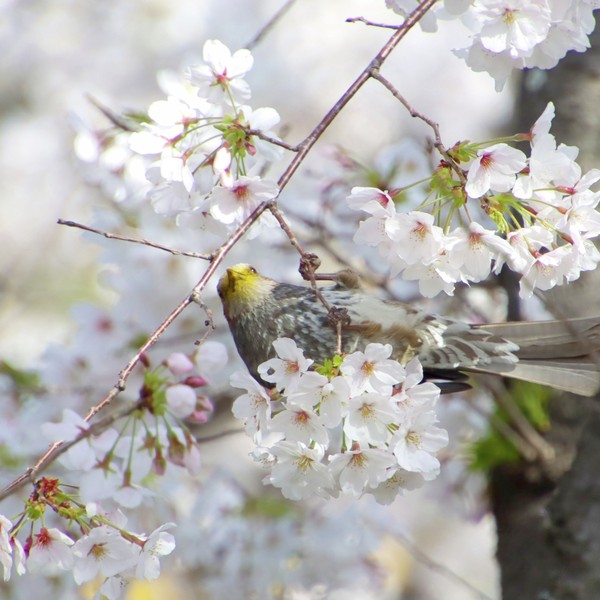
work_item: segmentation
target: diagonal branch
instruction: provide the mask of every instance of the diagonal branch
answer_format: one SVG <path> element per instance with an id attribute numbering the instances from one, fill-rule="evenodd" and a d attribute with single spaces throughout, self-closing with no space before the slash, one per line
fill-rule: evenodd
<path id="1" fill-rule="evenodd" d="M 219 248 L 209 257 L 205 257 L 209 262 L 207 269 L 192 290 L 169 314 L 138 350 L 121 371 L 117 381 L 103 399 L 89 410 L 84 420 L 89 422 L 101 411 L 105 409 L 126 387 L 126 382 L 143 355 L 154 345 L 166 330 L 190 304 L 200 301 L 201 294 L 225 257 L 266 210 L 270 210 L 278 221 L 302 257 L 308 259 L 311 255 L 303 250 L 298 241 L 278 209 L 275 200 L 268 200 L 261 203 Z M 378 70 L 394 49 L 437 0 L 423 0 L 396 30 L 369 64 L 349 87 L 308 136 L 295 148 L 297 152 L 280 177 L 278 183 L 281 192 L 289 182 L 312 148 L 341 111 L 361 88 Z M 36 474 L 51 464 L 67 445 L 65 441 L 59 441 L 49 447 L 45 454 L 31 467 L 0 492 L 0 500 L 13 493 L 34 478 Z M 316 281 L 313 272 L 310 277 L 311 285 L 316 289 Z"/>
<path id="2" fill-rule="evenodd" d="M 207 254 L 186 251 L 174 249 L 145 239 L 135 238 L 124 236 L 117 234 L 102 231 L 92 227 L 69 220 L 58 219 L 56 224 L 64 225 L 69 227 L 78 228 L 104 237 L 108 239 L 114 239 L 144 245 L 165 251 L 178 256 L 178 255 L 207 260 L 211 260 L 212 256 Z"/>

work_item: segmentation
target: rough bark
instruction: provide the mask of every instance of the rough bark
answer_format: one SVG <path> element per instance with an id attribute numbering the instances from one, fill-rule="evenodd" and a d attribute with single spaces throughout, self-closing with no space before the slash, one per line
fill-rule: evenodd
<path id="1" fill-rule="evenodd" d="M 501 570 L 503 600 L 600 600 L 600 398 L 586 399 L 564 395 L 555 400 L 551 406 L 552 428 L 547 437 L 555 452 L 555 460 L 545 464 L 525 464 L 497 469 L 491 477 L 492 502 L 498 529 L 498 558 Z M 527 131 L 550 99 L 555 103 L 557 115 L 552 128 L 557 140 L 581 148 L 579 162 L 585 171 L 593 167 L 600 168 L 600 28 L 596 27 L 591 48 L 586 54 L 571 53 L 550 73 L 525 73 L 517 106 L 518 131 Z M 600 314 L 600 271 L 586 274 L 580 281 L 549 294 L 549 307 L 558 317 Z"/>

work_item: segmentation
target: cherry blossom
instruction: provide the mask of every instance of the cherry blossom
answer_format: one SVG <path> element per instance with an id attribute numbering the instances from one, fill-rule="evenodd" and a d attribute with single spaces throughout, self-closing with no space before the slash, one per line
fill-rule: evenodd
<path id="1" fill-rule="evenodd" d="M 447 431 L 435 426 L 437 419 L 435 412 L 430 410 L 417 410 L 402 422 L 398 430 L 394 435 L 391 444 L 399 466 L 406 470 L 422 473 L 426 479 L 435 477 L 439 471 L 440 464 L 435 454 L 449 443 Z"/>
<path id="2" fill-rule="evenodd" d="M 257 176 L 241 176 L 227 187 L 221 186 L 215 187 L 210 197 L 211 201 L 210 213 L 217 220 L 227 225 L 239 225 L 262 203 L 274 199 L 278 193 L 278 186 L 273 182 L 263 180 Z M 261 216 L 260 223 L 266 226 L 274 226 L 272 214 L 269 218 L 270 213 L 266 213 Z"/>
<path id="3" fill-rule="evenodd" d="M 114 529 L 104 526 L 93 528 L 90 532 L 79 539 L 73 547 L 73 554 L 75 558 L 73 569 L 73 578 L 78 585 L 91 580 L 99 574 L 105 577 L 110 577 L 127 570 L 136 563 L 136 549 L 135 545 L 127 541 Z"/>
<path id="4" fill-rule="evenodd" d="M 203 58 L 206 64 L 191 67 L 189 71 L 189 78 L 191 83 L 198 88 L 198 94 L 212 101 L 220 102 L 242 101 L 249 99 L 251 94 L 250 87 L 243 78 L 253 65 L 253 58 L 251 53 L 245 49 L 238 50 L 232 54 L 230 50 L 221 42 L 217 40 L 209 40 L 204 44 L 203 53 Z"/>
<path id="5" fill-rule="evenodd" d="M 477 156 L 469 168 L 465 190 L 473 198 L 478 198 L 492 190 L 496 192 L 505 192 L 511 189 L 516 179 L 516 174 L 526 166 L 526 157 L 524 153 L 505 144 L 500 143 L 478 151 Z"/>
<path id="6" fill-rule="evenodd" d="M 338 480 L 342 492 L 359 498 L 365 491 L 376 487 L 389 477 L 390 469 L 396 465 L 395 457 L 390 453 L 377 447 L 357 450 L 351 450 L 344 453 L 335 455 L 330 458 L 330 469 L 332 473 Z"/>
<path id="7" fill-rule="evenodd" d="M 271 405 L 269 396 L 261 385 L 256 382 L 256 380 L 246 373 L 234 373 L 230 380 L 232 386 L 238 388 L 247 389 L 247 392 L 236 399 L 233 404 L 232 409 L 234 416 L 244 422 L 246 433 L 254 436 L 255 441 L 260 441 L 261 434 L 267 428 L 271 415 Z"/>
<path id="8" fill-rule="evenodd" d="M 150 535 L 143 543 L 142 549 L 137 559 L 136 576 L 139 579 L 156 580 L 160 575 L 160 557 L 168 555 L 172 553 L 176 545 L 174 536 L 164 530 L 174 527 L 174 523 L 167 523 L 154 530 Z"/>
<path id="9" fill-rule="evenodd" d="M 327 446 L 328 442 L 328 434 L 326 429 L 319 417 L 314 411 L 295 405 L 290 401 L 287 404 L 286 408 L 274 416 L 270 424 L 270 429 L 283 433 L 286 439 L 290 441 L 299 441 L 309 446 L 312 440 L 318 444 Z"/>
<path id="10" fill-rule="evenodd" d="M 235 375 L 232 379 L 236 386 L 252 390 L 234 402 L 234 414 L 246 422 L 246 431 L 261 445 L 250 454 L 270 472 L 264 481 L 282 489 L 283 496 L 296 500 L 315 494 L 327 497 L 341 493 L 359 496 L 372 490 L 397 473 L 402 466 L 406 472 L 412 469 L 397 458 L 395 452 L 404 460 L 404 455 L 397 448 L 407 436 L 414 441 L 417 429 L 425 441 L 418 457 L 424 465 L 426 460 L 435 461 L 435 451 L 443 446 L 439 442 L 446 433 L 432 424 L 436 421 L 434 408 L 441 389 L 431 383 L 422 383 L 422 367 L 416 358 L 409 362 L 406 369 L 396 361 L 389 359 L 393 350 L 390 345 L 368 344 L 364 352 L 358 351 L 345 357 L 329 376 L 306 370 L 312 363 L 291 339 L 283 338 L 273 342 L 279 355 L 287 354 L 293 366 L 293 385 L 281 385 L 289 377 L 282 358 L 268 360 L 257 368 L 264 379 L 266 373 L 283 392 L 276 402 L 269 401 L 265 392 L 247 375 Z M 397 476 L 387 489 L 375 494 L 387 502 L 390 496 L 400 494 L 401 478 Z M 329 466 L 322 463 L 326 451 L 331 454 Z M 438 472 L 430 468 L 425 477 L 432 479 Z M 406 477 L 409 486 L 423 479 Z M 268 429 L 269 436 L 262 435 Z"/>
<path id="11" fill-rule="evenodd" d="M 196 392 L 190 386 L 182 384 L 177 384 L 167 388 L 166 395 L 167 404 L 171 412 L 178 418 L 185 418 L 191 415 L 195 411 L 197 400 Z"/>
<path id="12" fill-rule="evenodd" d="M 351 398 L 348 408 L 348 415 L 344 427 L 344 431 L 348 438 L 356 441 L 363 445 L 369 444 L 374 446 L 385 445 L 391 436 L 388 426 L 398 421 L 399 416 L 397 407 L 390 396 L 374 393 L 366 393 Z"/>
<path id="13" fill-rule="evenodd" d="M 390 394 L 393 386 L 399 383 L 405 378 L 405 370 L 400 364 L 393 360 L 389 359 L 393 350 L 391 345 L 387 344 L 372 343 L 367 345 L 364 352 L 357 351 L 345 357 L 340 368 L 342 374 L 348 378 L 352 395 L 356 396 L 366 391 L 384 394 Z"/>
<path id="14" fill-rule="evenodd" d="M 306 372 L 310 366 L 314 361 L 305 357 L 303 351 L 297 347 L 296 343 L 291 338 L 281 338 L 272 343 L 277 353 L 277 358 L 271 359 L 263 363 L 259 367 L 258 371 L 263 380 L 269 382 L 274 383 L 279 390 L 289 393 L 294 392 L 299 383 L 302 374 Z"/>
<path id="15" fill-rule="evenodd" d="M 30 571 L 41 571 L 49 574 L 53 574 L 60 570 L 70 570 L 74 562 L 74 557 L 72 549 L 74 542 L 71 538 L 56 528 L 49 529 L 42 527 L 38 533 L 34 535 L 34 539 L 29 551 L 27 562 L 27 566 Z"/>
<path id="16" fill-rule="evenodd" d="M 267 480 L 273 485 L 281 489 L 283 495 L 292 500 L 298 500 L 309 497 L 315 494 L 327 497 L 333 485 L 333 479 L 326 465 L 321 462 L 324 455 L 322 447 L 318 445 L 311 449 L 301 442 L 295 442 L 279 441 L 270 450 L 275 457 L 276 461 Z"/>

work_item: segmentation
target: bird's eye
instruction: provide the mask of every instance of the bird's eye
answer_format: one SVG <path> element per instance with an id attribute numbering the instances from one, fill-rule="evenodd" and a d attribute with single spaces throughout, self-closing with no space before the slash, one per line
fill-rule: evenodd
<path id="1" fill-rule="evenodd" d="M 254 267 L 250 267 L 250 269 L 249 269 L 251 273 L 256 274 L 257 272 L 255 268 Z"/>

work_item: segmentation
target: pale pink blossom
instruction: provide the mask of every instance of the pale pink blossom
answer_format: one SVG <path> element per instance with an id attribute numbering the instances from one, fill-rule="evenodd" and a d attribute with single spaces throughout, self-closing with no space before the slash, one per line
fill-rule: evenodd
<path id="1" fill-rule="evenodd" d="M 245 389 L 246 393 L 240 396 L 234 401 L 232 409 L 234 416 L 244 422 L 246 432 L 254 436 L 256 441 L 260 441 L 260 435 L 267 427 L 271 417 L 271 404 L 270 399 L 264 388 L 253 378 L 248 373 L 237 373 L 232 374 L 230 382 L 233 387 Z"/>
<path id="2" fill-rule="evenodd" d="M 393 349 L 390 344 L 371 343 L 367 345 L 364 352 L 357 351 L 346 356 L 340 367 L 341 373 L 348 378 L 352 395 L 356 396 L 364 392 L 374 392 L 386 395 L 391 394 L 393 386 L 403 381 L 405 376 L 405 370 L 397 361 L 390 359 Z"/>
<path id="3" fill-rule="evenodd" d="M 364 448 L 366 449 L 351 450 L 341 454 L 337 454 L 331 457 L 329 468 L 338 481 L 342 492 L 359 498 L 364 492 L 376 487 L 388 478 L 392 467 L 396 464 L 394 456 L 386 450 L 375 448 Z"/>
<path id="4" fill-rule="evenodd" d="M 498 192 L 506 192 L 510 190 L 515 182 L 516 176 L 527 164 L 526 157 L 524 153 L 504 143 L 500 143 L 478 151 L 477 157 L 471 164 L 468 171 L 465 189 L 469 196 L 473 198 L 478 198 L 491 191 Z"/>
<path id="5" fill-rule="evenodd" d="M 288 401 L 285 408 L 272 418 L 270 425 L 271 430 L 283 433 L 286 440 L 302 442 L 308 446 L 313 442 L 326 446 L 329 438 L 327 431 L 318 415 L 313 410 L 298 406 Z"/>
<path id="6" fill-rule="evenodd" d="M 316 495 L 328 497 L 332 490 L 334 481 L 326 465 L 321 462 L 324 454 L 323 448 L 317 444 L 314 448 L 309 448 L 300 442 L 293 442 L 281 441 L 272 446 L 271 453 L 276 457 L 276 461 L 272 468 L 270 475 L 265 479 L 273 485 L 281 489 L 283 495 L 292 500 L 298 500 Z"/>
<path id="7" fill-rule="evenodd" d="M 350 399 L 348 409 L 348 415 L 344 424 L 344 432 L 349 439 L 356 441 L 362 445 L 382 446 L 386 444 L 391 436 L 389 426 L 399 421 L 400 417 L 397 405 L 389 396 L 376 393 L 365 393 Z"/>
<path id="8" fill-rule="evenodd" d="M 298 385 L 302 374 L 305 373 L 313 362 L 313 360 L 305 358 L 302 350 L 298 348 L 294 340 L 287 338 L 280 338 L 272 343 L 278 356 L 259 365 L 258 371 L 262 379 L 270 383 L 274 383 L 279 390 L 285 390 L 288 394 L 294 391 Z"/>
<path id="9" fill-rule="evenodd" d="M 245 49 L 238 50 L 232 54 L 230 50 L 221 42 L 217 40 L 208 40 L 203 46 L 203 57 L 205 64 L 191 67 L 189 71 L 190 82 L 198 88 L 198 94 L 212 101 L 219 102 L 223 101 L 227 102 L 245 100 L 249 99 L 251 94 L 249 85 L 243 78 L 253 65 L 253 58 L 251 52 Z"/>
<path id="10" fill-rule="evenodd" d="M 73 567 L 73 575 L 75 582 L 79 585 L 94 578 L 99 574 L 105 577 L 111 577 L 128 569 L 136 563 L 137 550 L 135 545 L 127 541 L 114 529 L 104 526 L 92 528 L 89 533 L 78 540 L 73 547 L 73 553 L 75 560 Z"/>
<path id="11" fill-rule="evenodd" d="M 160 576 L 160 557 L 168 555 L 172 553 L 176 545 L 174 536 L 164 531 L 175 526 L 173 523 L 167 523 L 154 530 L 144 542 L 141 552 L 138 557 L 138 563 L 136 569 L 136 576 L 139 579 L 154 580 Z"/>

